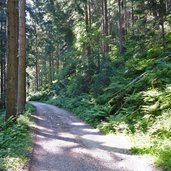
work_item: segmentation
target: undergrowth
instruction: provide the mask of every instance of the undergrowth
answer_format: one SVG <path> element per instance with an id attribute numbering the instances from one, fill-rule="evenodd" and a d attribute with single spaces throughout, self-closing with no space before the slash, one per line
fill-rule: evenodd
<path id="1" fill-rule="evenodd" d="M 110 57 L 113 61 L 108 60 L 109 65 L 107 64 L 101 67 L 101 72 L 97 72 L 91 75 L 85 70 L 81 71 L 74 75 L 60 75 L 60 79 L 50 86 L 43 89 L 37 94 L 31 95 L 31 100 L 36 100 L 59 106 L 69 110 L 93 126 L 98 128 L 104 133 L 124 133 L 130 137 L 135 144 L 131 151 L 141 154 L 149 154 L 154 155 L 157 166 L 162 166 L 165 170 L 170 171 L 171 169 L 171 90 L 171 81 L 170 77 L 171 73 L 171 63 L 170 58 L 171 54 L 164 56 L 161 48 L 152 47 L 146 50 L 146 54 L 136 53 L 134 51 L 125 53 L 124 60 L 119 56 L 115 58 Z"/>
<path id="2" fill-rule="evenodd" d="M 31 133 L 30 128 L 31 118 L 32 106 L 27 104 L 26 107 L 26 111 L 22 114 L 17 117 L 16 122 L 12 119 L 7 120 L 9 121 L 5 121 L 5 114 L 1 112 L 0 119 L 0 170 L 5 171 L 21 171 L 26 163 L 28 159 L 28 154 L 31 149 L 32 144 L 31 143 Z"/>

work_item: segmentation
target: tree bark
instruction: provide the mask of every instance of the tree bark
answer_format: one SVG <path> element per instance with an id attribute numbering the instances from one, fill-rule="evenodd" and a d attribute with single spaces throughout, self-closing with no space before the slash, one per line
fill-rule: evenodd
<path id="1" fill-rule="evenodd" d="M 123 42 L 123 31 L 122 26 L 123 22 L 122 17 L 121 4 L 121 0 L 118 0 L 118 30 L 119 44 L 119 48 L 120 54 L 123 54 L 124 53 Z"/>
<path id="2" fill-rule="evenodd" d="M 52 53 L 53 52 L 49 53 L 49 84 L 52 84 Z"/>
<path id="3" fill-rule="evenodd" d="M 108 27 L 109 29 L 108 22 L 108 7 L 107 0 L 104 0 L 104 4 L 103 2 L 104 6 L 104 35 L 107 36 L 108 36 Z M 107 41 L 105 40 L 104 48 L 105 52 L 106 55 L 109 51 L 109 45 Z"/>
<path id="4" fill-rule="evenodd" d="M 6 70 L 6 66 L 5 68 L 6 64 L 5 60 L 6 50 L 6 22 L 7 21 L 3 20 L 1 22 L 1 42 L 0 40 L 1 45 L 1 49 L 0 53 L 1 63 L 0 61 L 1 65 L 1 80 L 0 78 L 1 82 L 1 89 L 0 93 L 1 91 L 0 102 L 1 100 L 0 104 L 0 108 L 3 109 L 5 108 L 5 82 Z"/>
<path id="5" fill-rule="evenodd" d="M 6 117 L 7 119 L 10 117 L 15 117 L 16 115 L 16 111 L 17 93 L 17 80 L 18 74 L 17 75 L 18 66 L 18 61 L 17 57 L 18 53 L 18 0 L 8 0 L 7 4 L 8 18 L 8 46 L 7 65 L 7 106 L 6 113 L 7 113 Z"/>
<path id="6" fill-rule="evenodd" d="M 84 6 L 85 10 L 84 8 L 85 12 L 84 10 L 85 14 L 85 22 L 86 32 L 89 37 L 90 27 L 90 23 L 89 19 L 91 18 L 89 15 L 89 5 L 90 5 L 87 0 L 85 2 L 85 8 Z M 91 61 L 91 49 L 90 42 L 88 42 L 86 49 L 87 52 L 86 53 L 88 60 L 88 65 L 90 69 Z"/>
<path id="7" fill-rule="evenodd" d="M 3 48 L 4 50 L 3 43 L 3 21 L 1 21 L 0 25 L 1 23 L 0 36 L 1 40 L 0 41 L 0 60 L 1 72 L 0 77 L 1 75 L 1 87 L 0 102 L 0 108 L 3 109 L 4 108 L 3 105 L 4 97 L 3 99 L 4 89 L 4 59 Z"/>
<path id="8" fill-rule="evenodd" d="M 91 14 L 92 16 L 91 11 L 91 2 L 89 0 L 88 7 L 88 14 L 89 20 L 88 18 L 89 22 L 89 27 L 91 30 L 92 22 L 92 18 Z"/>
<path id="9" fill-rule="evenodd" d="M 38 34 L 36 26 L 36 23 L 38 23 L 37 20 L 34 26 L 35 30 L 35 40 L 36 38 L 35 42 L 36 40 L 35 45 L 36 45 L 35 50 L 35 85 L 34 89 L 36 89 L 33 91 L 37 92 L 39 89 L 39 76 L 40 78 L 39 69 L 39 57 L 38 42 L 38 35 L 37 37 Z"/>
<path id="10" fill-rule="evenodd" d="M 162 37 L 162 44 L 164 53 L 165 53 L 166 47 L 166 43 L 165 32 L 165 28 L 164 24 L 165 20 L 165 13 L 166 13 L 165 9 L 166 11 L 165 6 L 165 1 L 164 0 L 160 0 L 160 8 L 159 12 L 160 20 L 160 24 L 162 29 L 161 33 Z"/>
<path id="11" fill-rule="evenodd" d="M 35 64 L 36 75 L 35 82 L 36 86 L 35 87 L 35 91 L 38 91 L 39 89 L 39 63 L 38 54 L 38 50 L 37 50 Z"/>
<path id="12" fill-rule="evenodd" d="M 55 69 L 54 64 L 55 66 L 54 61 L 55 63 L 54 58 L 54 52 L 52 52 L 52 81 L 56 80 L 55 79 L 55 70 L 54 67 Z"/>
<path id="13" fill-rule="evenodd" d="M 26 0 L 19 0 L 19 54 L 18 71 L 18 96 L 17 107 L 18 111 L 16 112 L 20 113 L 23 112 L 25 108 L 26 98 L 26 45 L 25 22 L 25 6 Z"/>
<path id="14" fill-rule="evenodd" d="M 134 26 L 134 22 L 135 24 L 134 17 L 134 4 L 132 0 L 131 2 L 131 11 L 132 23 L 132 29 Z M 133 35 L 134 33 L 134 28 L 133 30 Z"/>

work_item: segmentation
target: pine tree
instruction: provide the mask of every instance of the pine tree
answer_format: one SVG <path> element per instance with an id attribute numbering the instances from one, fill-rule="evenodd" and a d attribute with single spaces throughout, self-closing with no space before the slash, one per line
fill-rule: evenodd
<path id="1" fill-rule="evenodd" d="M 7 4 L 8 20 L 8 45 L 7 66 L 7 110 L 6 108 L 7 118 L 8 118 L 12 116 L 15 117 L 16 113 L 17 92 L 17 84 L 18 78 L 17 80 L 18 74 L 17 75 L 18 63 L 18 0 L 8 0 Z"/>
<path id="2" fill-rule="evenodd" d="M 19 56 L 18 65 L 18 88 L 17 105 L 17 112 L 19 113 L 23 112 L 24 108 L 25 108 L 26 98 L 26 42 L 25 25 L 25 5 L 26 1 L 24 0 L 19 0 L 19 41 L 18 58 Z"/>

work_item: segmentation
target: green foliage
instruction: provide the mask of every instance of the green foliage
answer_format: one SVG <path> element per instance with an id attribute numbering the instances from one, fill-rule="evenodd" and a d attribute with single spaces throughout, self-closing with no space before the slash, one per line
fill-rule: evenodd
<path id="1" fill-rule="evenodd" d="M 96 67 L 90 69 L 87 65 L 83 64 L 81 67 L 79 63 L 75 68 L 76 72 L 68 74 L 72 66 L 68 65 L 59 76 L 60 80 L 53 83 L 50 87 L 45 89 L 30 98 L 33 100 L 39 100 L 65 108 L 72 112 L 93 126 L 98 128 L 104 133 L 123 133 L 127 134 L 137 141 L 132 151 L 141 154 L 152 154 L 156 159 L 157 164 L 169 170 L 170 168 L 170 150 L 165 150 L 171 146 L 171 119 L 170 115 L 171 107 L 171 81 L 170 77 L 171 65 L 169 57 L 161 58 L 162 51 L 161 48 L 149 47 L 146 52 L 141 52 L 135 54 L 134 50 L 128 49 L 124 60 L 118 56 L 111 57 L 118 54 L 115 51 L 109 55 L 111 60 L 105 60 L 99 71 Z M 145 143 L 148 139 L 149 143 Z"/>
<path id="2" fill-rule="evenodd" d="M 109 105 L 98 105 L 95 100 L 92 96 L 82 95 L 83 96 L 72 97 L 60 96 L 51 98 L 47 101 L 45 102 L 47 103 L 59 106 L 67 109 L 71 111 L 90 124 L 95 127 L 102 121 L 105 120 L 106 116 L 106 114 L 109 110 Z"/>
<path id="3" fill-rule="evenodd" d="M 35 93 L 29 94 L 31 95 L 27 98 L 30 100 L 35 101 L 44 101 L 48 100 L 49 96 L 51 96 L 51 98 L 54 94 L 54 92 L 50 90 L 50 87 L 47 87 L 45 88 L 41 91 Z"/>
<path id="4" fill-rule="evenodd" d="M 53 16 L 49 17 L 49 22 L 56 21 L 56 27 L 62 28 L 56 34 L 52 35 L 48 27 L 44 27 L 44 33 L 46 41 L 51 43 L 49 45 L 45 44 L 44 46 L 53 51 L 50 47 L 60 47 L 54 54 L 60 50 L 58 74 L 55 69 L 55 81 L 50 85 L 31 96 L 31 100 L 36 100 L 45 102 L 59 106 L 71 111 L 84 120 L 93 126 L 98 128 L 105 133 L 126 133 L 138 142 L 132 150 L 140 154 L 153 154 L 156 158 L 157 164 L 163 166 L 167 170 L 171 169 L 170 164 L 170 149 L 171 123 L 170 113 L 171 109 L 171 59 L 170 61 L 171 53 L 171 35 L 168 31 L 170 27 L 170 15 L 166 15 L 165 30 L 166 48 L 164 49 L 162 43 L 161 27 L 159 26 L 160 14 L 158 18 L 152 15 L 159 10 L 158 6 L 154 7 L 154 2 L 148 1 L 136 1 L 128 2 L 127 7 L 131 12 L 132 6 L 137 17 L 124 34 L 123 46 L 124 44 L 124 54 L 120 55 L 117 43 L 118 40 L 117 31 L 111 27 L 112 35 L 106 37 L 101 31 L 99 19 L 101 17 L 98 13 L 101 8 L 101 4 L 92 4 L 91 28 L 86 28 L 86 23 L 84 20 L 84 2 L 75 5 L 73 0 L 65 5 L 61 3 L 56 3 L 58 11 L 54 11 L 44 8 Z M 111 16 L 117 16 L 115 10 L 116 5 L 112 0 L 111 7 Z M 73 14 L 73 22 L 66 19 L 70 15 L 74 6 L 77 12 Z M 110 49 L 109 53 L 104 53 L 104 47 L 105 41 L 109 43 Z M 63 6 L 66 12 L 69 9 L 65 15 L 61 9 Z M 52 14 L 54 13 L 59 14 L 59 18 Z M 43 53 L 46 48 L 41 48 Z M 115 28 L 116 23 L 112 23 Z M 55 20 L 60 18 L 60 21 Z M 142 10 L 141 7 L 147 11 Z M 57 12 L 60 11 L 62 15 Z"/>
<path id="5" fill-rule="evenodd" d="M 153 59 L 141 59 L 134 57 L 133 59 L 129 60 L 126 64 L 126 65 L 128 68 L 136 70 L 137 71 L 144 71 L 146 67 L 152 64 L 153 63 Z M 136 66 L 133 68 L 132 67 L 132 66 Z"/>
<path id="6" fill-rule="evenodd" d="M 132 151 L 141 154 L 150 154 L 156 157 L 156 164 L 164 168 L 169 171 L 171 168 L 171 164 L 170 160 L 171 154 L 170 148 L 171 150 L 171 114 L 170 116 L 171 110 L 171 98 L 170 94 L 171 88 L 170 84 L 166 84 L 165 87 L 161 87 L 160 90 L 156 88 L 152 88 L 147 90 L 136 93 L 123 99 L 124 101 L 122 107 L 121 107 L 117 116 L 113 115 L 109 117 L 106 122 L 103 122 L 97 126 L 102 132 L 107 133 L 111 133 L 111 132 L 115 133 L 120 132 L 128 134 L 132 134 L 136 146 L 132 148 Z M 141 143 L 145 141 L 147 143 Z"/>
<path id="7" fill-rule="evenodd" d="M 22 170 L 22 168 L 26 163 L 28 159 L 28 153 L 31 149 L 32 144 L 31 143 L 30 123 L 32 108 L 30 105 L 26 105 L 26 110 L 23 114 L 18 116 L 15 122 L 14 119 L 10 119 L 6 122 L 4 121 L 5 115 L 2 115 L 0 118 L 0 166 L 0 170 L 6 170 L 17 171 Z"/>
<path id="8" fill-rule="evenodd" d="M 157 164 L 162 167 L 166 170 L 169 171 L 171 167 L 171 159 L 170 161 L 171 157 L 171 145 L 170 147 L 166 147 L 158 152 L 158 157 L 156 161 L 156 165 Z"/>

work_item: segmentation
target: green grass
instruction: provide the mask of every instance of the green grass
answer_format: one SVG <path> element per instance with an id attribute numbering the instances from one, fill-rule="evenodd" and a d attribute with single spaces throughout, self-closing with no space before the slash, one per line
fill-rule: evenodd
<path id="1" fill-rule="evenodd" d="M 155 138 L 147 137 L 147 135 L 144 136 L 145 137 L 142 136 L 141 135 L 141 141 L 136 136 L 132 137 L 132 141 L 133 139 L 134 143 L 136 146 L 132 147 L 131 150 L 133 152 L 136 154 L 138 154 L 142 155 L 147 154 L 151 155 L 154 160 L 154 161 L 156 165 L 161 167 L 166 171 L 170 171 L 171 169 L 171 139 L 163 140 Z M 144 144 L 141 143 L 144 141 Z M 142 138 L 143 137 L 143 139 L 143 141 Z M 139 137 L 140 139 L 140 136 Z"/>
<path id="2" fill-rule="evenodd" d="M 28 154 L 30 151 L 32 146 L 31 141 L 32 137 L 30 129 L 31 117 L 32 108 L 31 106 L 27 104 L 26 107 L 26 111 L 22 114 L 18 116 L 16 122 L 15 122 L 11 119 L 10 119 L 6 122 L 4 121 L 5 117 L 5 114 L 1 114 L 0 117 L 0 170 L 7 171 L 20 171 L 26 163 L 28 159 Z"/>

